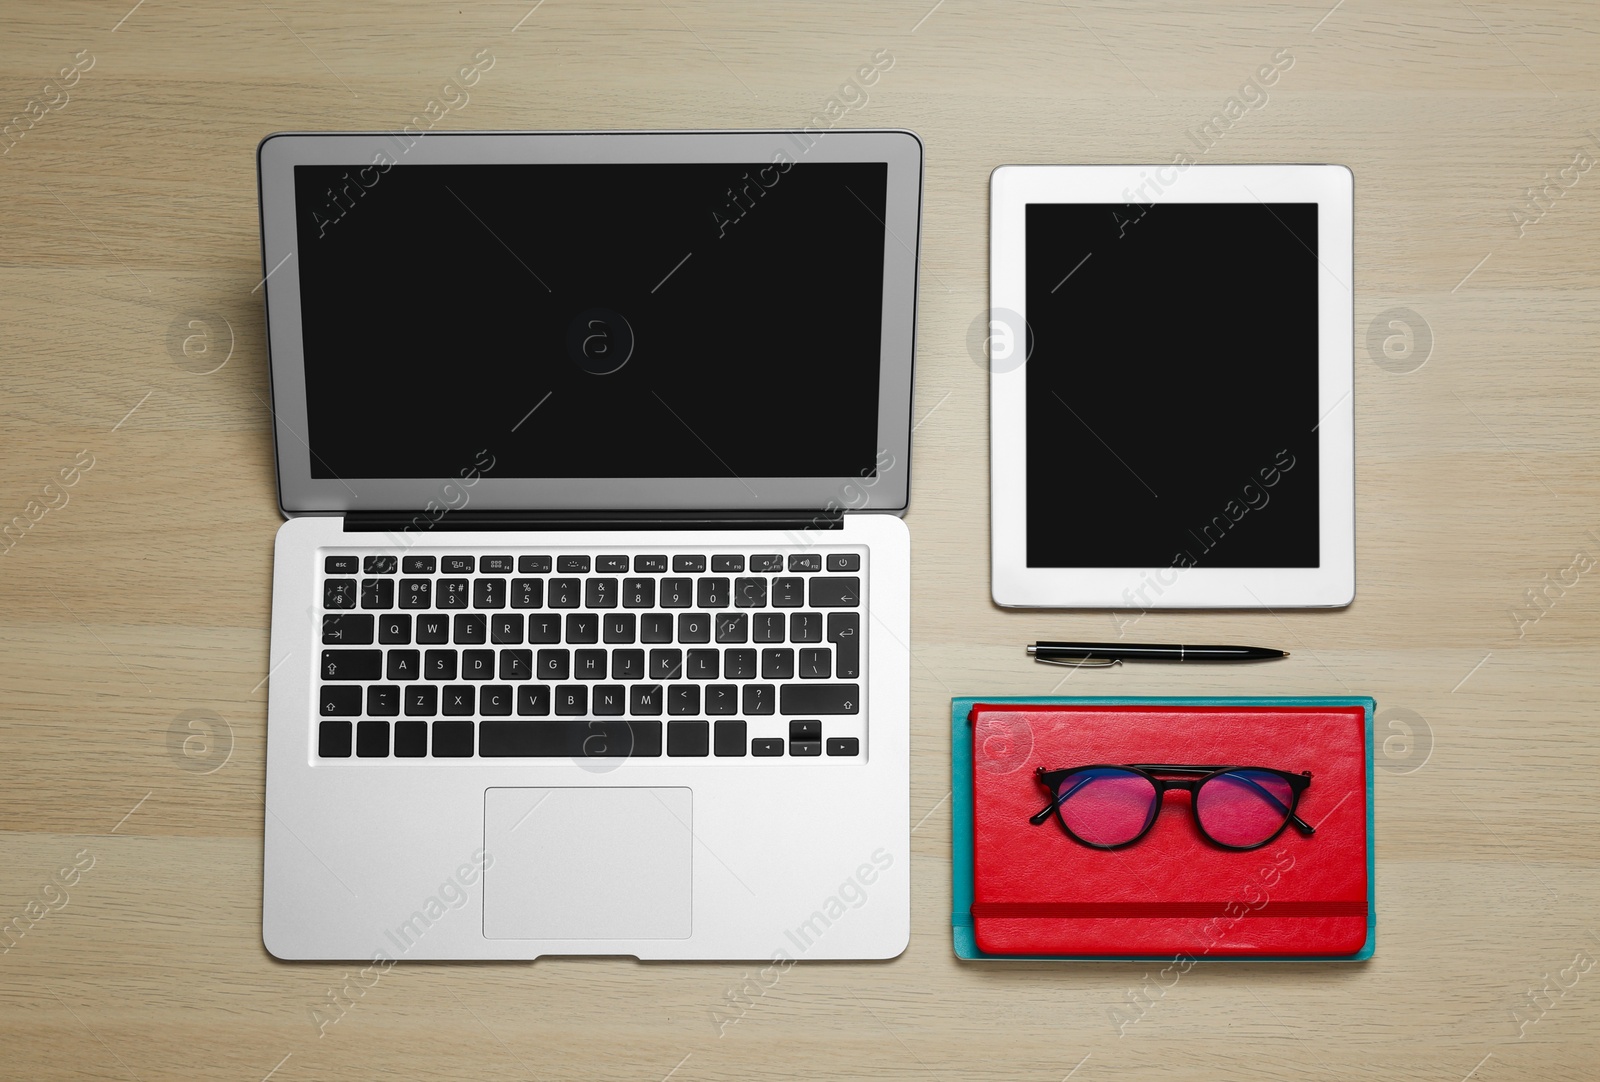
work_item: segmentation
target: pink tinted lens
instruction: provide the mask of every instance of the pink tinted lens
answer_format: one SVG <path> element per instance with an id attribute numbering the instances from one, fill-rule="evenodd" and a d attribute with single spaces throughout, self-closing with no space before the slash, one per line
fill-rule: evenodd
<path id="1" fill-rule="evenodd" d="M 1124 844 L 1134 839 L 1145 829 L 1156 809 L 1156 788 L 1148 779 L 1136 773 L 1115 768 L 1091 768 L 1073 773 L 1060 783 L 1058 804 L 1062 820 L 1073 834 L 1090 844 L 1105 846 Z"/>
<path id="2" fill-rule="evenodd" d="M 1217 776 L 1205 782 L 1195 797 L 1196 813 L 1207 834 L 1221 844 L 1233 846 L 1252 846 L 1262 844 L 1281 828 L 1289 816 L 1294 800 L 1292 788 L 1286 780 L 1272 773 L 1254 770 L 1238 770 Z"/>

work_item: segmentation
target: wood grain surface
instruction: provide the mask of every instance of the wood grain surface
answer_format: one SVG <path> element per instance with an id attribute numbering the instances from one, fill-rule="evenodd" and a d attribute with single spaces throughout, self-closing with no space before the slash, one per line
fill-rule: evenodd
<path id="1" fill-rule="evenodd" d="M 0 189 L 0 525 L 11 525 L 0 555 L 0 917 L 12 931 L 0 960 L 0 1077 L 23 1079 L 597 1078 L 650 1082 L 763 1078 L 1192 1079 L 1593 1079 L 1600 1034 L 1600 763 L 1594 676 L 1600 633 L 1600 169 L 1600 9 L 1582 2 L 1153 4 L 897 0 L 887 3 L 376 3 L 6 0 L 0 7 Z M 420 118 L 440 129 L 800 127 L 833 108 L 844 126 L 913 128 L 927 144 L 911 524 L 914 549 L 913 935 L 906 954 L 887 964 L 801 964 L 773 980 L 752 966 L 591 960 L 397 967 L 375 979 L 351 966 L 277 963 L 260 945 L 263 754 L 274 492 L 253 150 L 262 136 L 283 129 L 392 129 Z M 1122 615 L 1130 639 L 1271 643 L 1294 657 L 1259 669 L 1138 666 L 1068 675 L 1027 661 L 1021 646 L 1037 638 L 1115 637 L 1109 613 L 1004 613 L 988 600 L 987 374 L 968 344 L 987 307 L 987 174 L 998 163 L 1167 162 L 1235 98 L 1248 99 L 1199 161 L 1346 163 L 1355 173 L 1358 599 L 1347 611 Z M 1202 965 L 1164 989 L 1138 964 L 966 966 L 952 958 L 949 924 L 948 701 L 953 694 L 1372 693 L 1379 703 L 1378 952 L 1368 965 Z M 1251 288 L 1201 336 L 1208 349 L 1250 348 Z M 427 113 L 448 79 L 482 52 L 495 61 L 464 102 Z M 882 49 L 894 62 L 863 95 L 849 80 Z M 1248 81 L 1281 52 L 1293 60 L 1263 96 Z"/>

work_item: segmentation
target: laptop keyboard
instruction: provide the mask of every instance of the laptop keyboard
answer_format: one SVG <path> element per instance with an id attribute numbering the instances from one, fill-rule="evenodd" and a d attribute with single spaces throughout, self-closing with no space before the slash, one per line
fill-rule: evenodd
<path id="1" fill-rule="evenodd" d="M 863 740 L 863 555 L 860 551 L 623 553 L 597 550 L 541 554 L 445 553 L 424 555 L 350 552 L 325 555 L 321 578 L 317 746 L 318 759 L 685 758 L 737 759 L 859 757 Z"/>

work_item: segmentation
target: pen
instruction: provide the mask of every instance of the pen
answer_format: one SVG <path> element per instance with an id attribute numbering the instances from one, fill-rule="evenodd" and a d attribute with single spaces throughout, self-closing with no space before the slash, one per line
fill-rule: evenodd
<path id="1" fill-rule="evenodd" d="M 1271 660 L 1289 656 L 1288 652 L 1268 648 L 1222 645 L 1146 644 L 1040 642 L 1027 646 L 1027 651 L 1037 662 L 1072 666 L 1107 667 L 1126 661 L 1227 662 Z"/>

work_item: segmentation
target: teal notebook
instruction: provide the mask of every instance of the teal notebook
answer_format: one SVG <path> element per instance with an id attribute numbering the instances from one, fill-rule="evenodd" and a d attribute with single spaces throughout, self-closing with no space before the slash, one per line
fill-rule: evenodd
<path id="1" fill-rule="evenodd" d="M 973 728 L 968 718 L 976 704 L 997 707 L 1128 707 L 1195 709 L 1201 716 L 1207 708 L 1284 708 L 1343 709 L 1353 726 L 1355 709 L 1361 710 L 1365 761 L 1365 941 L 1353 953 L 1204 955 L 1204 960 L 1299 961 L 1359 961 L 1372 957 L 1375 945 L 1376 920 L 1372 718 L 1376 703 L 1368 697 L 1000 697 L 962 697 L 952 699 L 952 930 L 956 955 L 963 960 L 1151 960 L 1172 958 L 1172 951 L 1142 952 L 1135 947 L 1123 953 L 1096 951 L 1092 953 L 1024 953 L 1012 946 L 1003 953 L 987 952 L 980 946 L 980 935 L 973 918 L 975 817 Z M 1350 874 L 1359 872 L 1360 834 L 1351 834 L 1355 863 Z M 1014 903 L 1008 906 L 980 905 L 980 911 L 1003 909 L 1009 914 L 1019 909 Z M 1355 764 L 1357 752 L 1352 735 L 1344 761 Z M 1066 838 L 1038 836 L 1038 844 L 1063 844 Z M 1359 916 L 1348 938 L 1351 944 L 1360 938 Z M 1024 906 L 1023 910 L 1042 908 L 1054 915 L 1060 905 Z M 1355 832 L 1361 823 L 1346 813 L 1344 819 Z M 1013 785 L 1007 799 L 1022 799 Z M 1078 764 L 1050 762 L 1048 768 Z M 1046 798 L 1044 789 L 1028 797 Z M 1122 758 L 1104 760 L 1090 758 L 1094 761 L 1127 762 Z M 1358 782 L 1350 795 L 1362 792 Z M 1010 823 L 1010 812 L 998 822 Z M 1021 945 L 1032 947 L 1024 934 Z M 993 935 L 984 941 L 994 947 Z M 1009 855 L 1011 848 L 997 850 Z"/>

